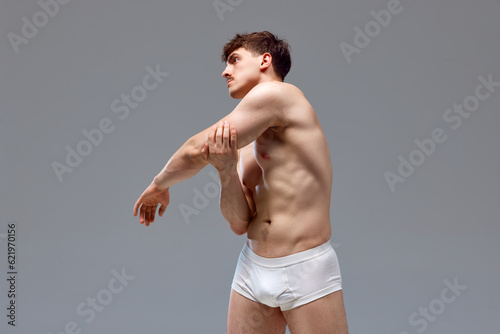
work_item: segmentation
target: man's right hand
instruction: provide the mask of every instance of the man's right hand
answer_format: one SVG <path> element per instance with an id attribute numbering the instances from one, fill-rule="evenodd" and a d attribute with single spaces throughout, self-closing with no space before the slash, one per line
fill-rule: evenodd
<path id="1" fill-rule="evenodd" d="M 158 190 L 157 186 L 153 181 L 139 198 L 134 206 L 133 215 L 137 216 L 138 212 L 140 212 L 140 223 L 143 224 L 143 223 L 147 226 L 154 221 L 155 217 L 156 209 L 160 203 L 160 207 L 158 213 L 161 218 L 166 209 L 169 203 L 169 187 L 164 190 Z"/>
<path id="2" fill-rule="evenodd" d="M 236 127 L 232 126 L 226 121 L 225 123 L 220 122 L 220 123 L 213 126 L 210 130 L 208 136 L 208 142 L 203 146 L 201 151 L 203 158 L 215 167 L 220 172 L 218 173 L 225 172 L 229 173 L 236 171 L 236 167 L 238 162 L 237 137 Z"/>

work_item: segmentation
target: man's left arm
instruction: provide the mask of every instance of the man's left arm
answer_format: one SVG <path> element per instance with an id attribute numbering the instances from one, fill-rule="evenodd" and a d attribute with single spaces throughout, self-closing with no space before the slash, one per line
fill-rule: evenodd
<path id="1" fill-rule="evenodd" d="M 255 210 L 253 203 L 253 199 L 249 200 L 248 196 L 240 179 L 238 168 L 239 153 L 237 149 L 237 129 L 226 122 L 213 127 L 209 134 L 207 144 L 203 147 L 202 152 L 204 158 L 217 169 L 219 175 L 221 192 L 220 195 L 220 212 L 229 224 L 232 231 L 238 235 L 246 233 L 249 222 Z"/>

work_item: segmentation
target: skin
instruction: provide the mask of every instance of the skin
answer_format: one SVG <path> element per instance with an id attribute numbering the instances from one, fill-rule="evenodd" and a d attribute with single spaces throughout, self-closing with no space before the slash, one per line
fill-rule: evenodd
<path id="1" fill-rule="evenodd" d="M 169 202 L 169 187 L 193 176 L 210 162 L 218 171 L 221 184 L 220 208 L 231 229 L 238 235 L 247 234 L 249 245 L 253 252 L 264 257 L 281 257 L 316 247 L 328 241 L 331 235 L 330 206 L 332 179 L 332 169 L 327 142 L 314 110 L 300 90 L 291 84 L 285 83 L 273 71 L 271 54 L 257 55 L 241 47 L 232 53 L 222 74 L 226 80 L 230 96 L 242 100 L 231 113 L 210 127 L 190 138 L 172 157 L 150 185 L 139 198 L 134 207 L 134 217 L 139 213 L 140 221 L 147 226 L 154 221 L 156 209 L 160 206 L 158 213 L 162 216 Z M 287 323 L 292 333 L 347 333 L 347 326 L 341 289 L 322 298 L 285 312 L 252 301 L 231 290 L 228 313 L 228 333 L 284 333 Z"/>

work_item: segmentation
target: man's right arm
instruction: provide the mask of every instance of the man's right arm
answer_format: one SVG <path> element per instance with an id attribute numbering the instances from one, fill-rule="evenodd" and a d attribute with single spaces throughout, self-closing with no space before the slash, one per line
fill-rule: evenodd
<path id="1" fill-rule="evenodd" d="M 283 105 L 282 107 L 283 93 L 279 85 L 272 83 L 262 83 L 255 87 L 248 93 L 231 113 L 214 125 L 216 128 L 221 121 L 223 124 L 226 121 L 238 129 L 238 139 L 237 148 L 244 147 L 261 135 L 267 128 L 281 124 Z M 176 183 L 183 181 L 193 176 L 208 163 L 201 155 L 201 148 L 205 145 L 209 133 L 213 127 L 210 127 L 192 137 L 175 153 L 155 179 L 155 183 L 159 189 L 165 189 Z"/>
<path id="2" fill-rule="evenodd" d="M 160 191 L 166 189 L 179 182 L 184 181 L 192 177 L 208 164 L 199 153 L 207 139 L 208 129 L 205 130 L 187 140 L 172 156 L 164 167 L 154 179 L 154 183 Z"/>
<path id="3" fill-rule="evenodd" d="M 153 221 L 158 204 L 161 204 L 159 213 L 161 217 L 168 204 L 168 188 L 177 183 L 188 179 L 193 176 L 209 163 L 201 157 L 201 149 L 205 145 L 210 127 L 189 139 L 169 160 L 165 166 L 139 198 L 134 207 L 134 217 L 140 209 L 140 222 L 148 224 Z M 257 85 L 242 100 L 232 112 L 220 121 L 227 121 L 237 127 L 240 137 L 238 148 L 242 147 L 253 141 L 264 132 L 267 128 L 281 124 L 283 107 L 282 103 L 283 95 L 280 86 L 275 83 L 268 82 Z M 158 199 L 163 198 L 163 203 Z"/>
<path id="4" fill-rule="evenodd" d="M 169 187 L 193 176 L 209 163 L 201 157 L 200 150 L 206 142 L 209 129 L 206 129 L 186 141 L 174 154 L 169 160 L 165 166 L 141 195 L 135 203 L 133 212 L 134 216 L 140 215 L 140 224 L 144 223 L 147 226 L 154 221 L 157 206 L 160 205 L 158 213 L 161 217 L 169 204 Z"/>

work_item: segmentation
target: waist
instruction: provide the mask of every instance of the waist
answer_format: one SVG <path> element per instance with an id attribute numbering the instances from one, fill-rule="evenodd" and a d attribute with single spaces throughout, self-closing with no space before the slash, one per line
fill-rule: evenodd
<path id="1" fill-rule="evenodd" d="M 280 257 L 269 258 L 260 256 L 253 252 L 249 245 L 248 240 L 245 244 L 242 250 L 242 255 L 246 257 L 251 261 L 256 264 L 263 267 L 271 268 L 284 267 L 296 264 L 302 262 L 307 261 L 311 259 L 319 256 L 329 251 L 334 250 L 330 243 L 330 239 L 328 241 L 316 247 L 306 250 L 292 254 L 286 256 Z"/>
<path id="2" fill-rule="evenodd" d="M 329 217 L 325 214 L 320 214 L 316 213 L 303 216 L 299 214 L 294 217 L 290 217 L 287 215 L 282 215 L 271 217 L 264 217 L 258 214 L 251 221 L 248 226 L 247 234 L 249 247 L 258 255 L 269 258 L 273 258 L 285 256 L 313 248 L 328 241 L 331 236 L 331 227 Z"/>

